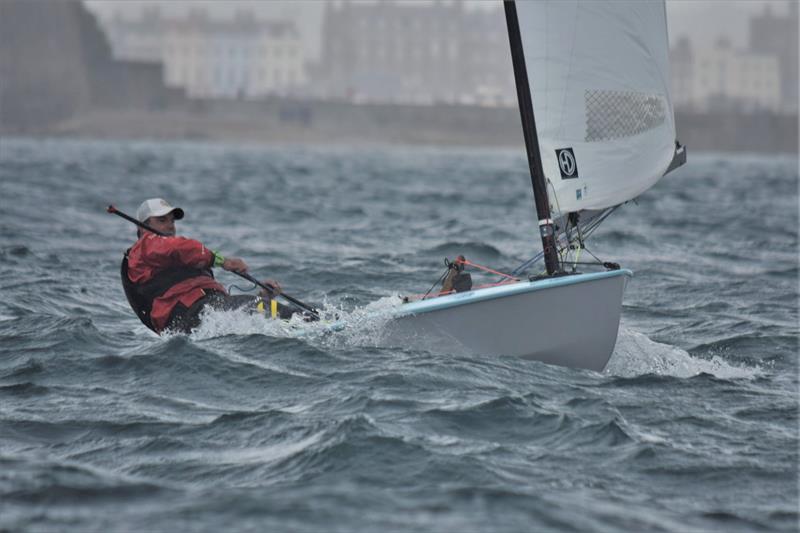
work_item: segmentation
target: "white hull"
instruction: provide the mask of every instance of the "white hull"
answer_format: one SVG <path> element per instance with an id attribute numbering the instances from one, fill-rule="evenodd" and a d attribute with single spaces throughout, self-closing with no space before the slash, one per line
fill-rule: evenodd
<path id="1" fill-rule="evenodd" d="M 603 371 L 612 353 L 617 339 L 624 286 L 633 272 L 624 270 L 573 275 L 534 281 L 528 281 L 476 290 L 404 304 L 398 311 L 398 316 L 385 325 L 389 343 L 437 351 L 455 351 L 493 356 L 506 355 L 526 358 L 563 366 Z"/>

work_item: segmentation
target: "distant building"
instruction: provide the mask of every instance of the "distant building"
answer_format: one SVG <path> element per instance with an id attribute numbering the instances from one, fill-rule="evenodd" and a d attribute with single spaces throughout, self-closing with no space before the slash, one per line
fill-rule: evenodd
<path id="1" fill-rule="evenodd" d="M 257 98 L 272 95 L 288 95 L 306 83 L 304 51 L 295 25 L 288 21 L 259 21 L 250 11 L 239 11 L 231 20 L 216 20 L 208 17 L 204 10 L 192 9 L 185 18 L 163 18 L 156 7 L 143 11 L 139 19 L 127 20 L 116 15 L 106 21 L 106 28 L 116 56 L 125 59 L 156 60 L 164 63 L 165 82 L 168 86 L 184 88 L 190 97 L 214 98 Z"/>
<path id="2" fill-rule="evenodd" d="M 678 108 L 701 112 L 716 111 L 762 111 L 779 112 L 783 109 L 781 97 L 781 71 L 778 58 L 771 54 L 762 54 L 733 49 L 726 39 L 719 40 L 713 48 L 694 50 L 687 38 L 680 38 L 670 52 L 671 74 L 671 88 L 674 105 Z"/>
<path id="3" fill-rule="evenodd" d="M 688 37 L 682 36 L 677 42 L 670 52 L 671 78 L 671 90 L 674 107 L 689 109 L 695 106 L 693 90 L 694 76 L 694 59 L 690 41 Z"/>
<path id="4" fill-rule="evenodd" d="M 482 105 L 499 105 L 516 107 L 517 103 L 516 87 L 505 17 L 503 9 L 495 9 L 491 11 L 482 10 L 468 13 L 466 18 L 467 26 L 461 37 L 461 56 L 462 64 L 459 99 L 461 103 L 472 103 Z"/>
<path id="5" fill-rule="evenodd" d="M 145 8 L 138 19 L 132 20 L 123 18 L 120 12 L 115 10 L 112 19 L 101 19 L 101 23 L 111 44 L 113 52 L 115 58 L 123 60 L 155 62 L 162 62 L 162 36 L 161 25 L 163 21 L 158 6 Z"/>
<path id="6" fill-rule="evenodd" d="M 693 82 L 691 86 L 694 107 L 700 111 L 723 110 L 755 111 L 762 110 L 776 112 L 781 110 L 781 97 L 780 68 L 778 58 L 772 55 L 749 53 L 732 49 L 728 41 L 720 40 L 713 49 L 700 50 L 695 55 Z"/>
<path id="7" fill-rule="evenodd" d="M 403 3 L 385 2 L 326 4 L 323 20 L 321 63 L 315 71 L 315 88 L 321 97 L 360 102 L 366 101 L 429 104 L 439 102 L 509 105 L 515 102 L 513 75 L 502 9 L 468 11 L 461 2 Z"/>
<path id="8" fill-rule="evenodd" d="M 769 6 L 765 7 L 764 12 L 759 16 L 750 19 L 749 49 L 754 53 L 772 55 L 778 58 L 781 71 L 781 106 L 785 111 L 796 112 L 798 108 L 798 4 L 797 0 L 789 2 L 788 16 L 779 17 L 773 14 Z"/>
<path id="9" fill-rule="evenodd" d="M 0 130 L 27 132 L 45 128 L 94 109 L 156 110 L 184 105 L 183 92 L 166 88 L 161 80 L 162 64 L 154 62 L 114 60 L 110 47 L 94 16 L 77 0 L 54 2 L 36 2 L 28 0 L 2 0 L 2 15 L 0 19 Z"/>

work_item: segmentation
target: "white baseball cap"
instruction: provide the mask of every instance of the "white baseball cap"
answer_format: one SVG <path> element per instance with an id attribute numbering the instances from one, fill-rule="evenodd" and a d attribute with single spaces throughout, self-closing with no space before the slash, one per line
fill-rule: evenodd
<path id="1" fill-rule="evenodd" d="M 184 211 L 180 208 L 172 206 L 162 198 L 153 198 L 144 201 L 139 207 L 137 211 L 137 219 L 141 222 L 145 222 L 148 218 L 162 216 L 172 212 L 176 220 L 184 218 Z"/>

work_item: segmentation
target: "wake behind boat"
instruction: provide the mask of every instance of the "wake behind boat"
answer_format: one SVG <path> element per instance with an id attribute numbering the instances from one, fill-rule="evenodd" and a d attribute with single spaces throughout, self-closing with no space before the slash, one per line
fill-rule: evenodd
<path id="1" fill-rule="evenodd" d="M 667 23 L 664 2 L 596 2 L 592 1 L 520 2 L 506 0 L 504 4 L 518 99 L 543 252 L 518 267 L 505 283 L 473 290 L 470 284 L 448 287 L 440 294 L 405 303 L 387 325 L 388 338 L 405 344 L 434 349 L 456 346 L 478 354 L 519 356 L 570 367 L 603 370 L 613 351 L 619 327 L 623 290 L 633 272 L 599 259 L 587 249 L 586 239 L 612 211 L 652 187 L 665 174 L 686 162 L 686 150 L 677 142 L 669 82 Z M 543 258 L 546 271 L 525 280 L 514 277 L 529 271 Z M 579 261 L 584 251 L 596 261 L 587 263 Z M 599 267 L 606 271 L 585 273 L 580 271 Z"/>

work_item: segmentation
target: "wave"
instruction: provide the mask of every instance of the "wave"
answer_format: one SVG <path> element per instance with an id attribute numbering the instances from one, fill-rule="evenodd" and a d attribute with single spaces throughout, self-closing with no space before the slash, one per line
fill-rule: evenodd
<path id="1" fill-rule="evenodd" d="M 709 374 L 722 379 L 757 379 L 765 373 L 760 366 L 734 365 L 715 355 L 710 360 L 694 357 L 681 348 L 653 341 L 642 333 L 621 326 L 615 349 L 604 374 L 619 377 L 633 377 L 651 374 L 683 378 L 687 378 L 703 374 Z"/>
<path id="2" fill-rule="evenodd" d="M 33 397 L 45 395 L 49 393 L 50 389 L 45 386 L 37 385 L 31 382 L 24 382 L 10 385 L 0 386 L 0 396 L 6 395 L 12 397 Z"/>
<path id="3" fill-rule="evenodd" d="M 98 501 L 118 500 L 128 502 L 137 497 L 149 497 L 166 487 L 151 482 L 132 478 L 122 475 L 108 473 L 96 468 L 71 462 L 39 461 L 33 462 L 25 457 L 0 457 L 0 466 L 6 469 L 14 468 L 17 472 L 21 470 L 25 472 L 27 479 L 25 484 L 18 484 L 9 490 L 0 490 L 0 496 L 7 501 L 13 501 L 25 504 L 56 505 L 77 503 L 84 504 L 87 500 Z"/>
<path id="4" fill-rule="evenodd" d="M 41 374 L 45 371 L 44 365 L 41 361 L 34 358 L 28 358 L 19 364 L 10 368 L 0 371 L 0 379 L 14 379 L 29 378 Z"/>
<path id="5" fill-rule="evenodd" d="M 4 262 L 12 258 L 23 258 L 27 257 L 32 254 L 32 250 L 28 247 L 23 245 L 13 245 L 0 248 L 0 259 Z"/>
<path id="6" fill-rule="evenodd" d="M 429 256 L 446 255 L 452 260 L 459 254 L 464 255 L 469 259 L 475 259 L 479 261 L 496 260 L 502 256 L 502 252 L 494 246 L 482 242 L 466 241 L 450 241 L 425 250 L 420 251 L 420 256 Z"/>
<path id="7" fill-rule="evenodd" d="M 267 320 L 262 316 L 241 311 L 209 311 L 204 317 L 202 324 L 191 335 L 191 340 L 198 341 L 230 335 L 263 335 L 277 339 L 291 339 L 301 344 L 290 346 L 295 351 L 299 349 L 312 355 L 332 357 L 331 349 L 360 347 L 385 348 L 384 341 L 385 326 L 401 302 L 398 294 L 381 298 L 367 305 L 348 310 L 327 303 L 320 307 L 323 320 L 319 322 L 304 322 L 297 317 L 289 321 Z M 717 355 L 706 358 L 697 357 L 680 348 L 654 341 L 641 333 L 621 326 L 615 350 L 603 374 L 618 377 L 632 377 L 651 375 L 685 378 L 706 374 L 722 379 L 757 379 L 765 373 L 763 367 L 734 364 Z M 239 355 L 229 355 L 241 363 L 253 364 L 268 370 L 286 371 L 260 359 L 249 359 Z"/>
<path id="8" fill-rule="evenodd" d="M 315 322 L 306 322 L 294 315 L 290 320 L 270 320 L 261 315 L 241 310 L 225 311 L 209 310 L 203 313 L 201 325 L 191 333 L 191 340 L 204 340 L 229 335 L 263 335 L 274 338 L 297 339 L 313 347 L 320 348 L 319 354 L 328 354 L 326 348 L 337 347 L 369 346 L 378 347 L 384 326 L 391 317 L 395 308 L 401 305 L 402 301 L 397 294 L 381 298 L 364 306 L 346 310 L 332 303 L 324 302 L 318 309 L 322 320 Z"/>

